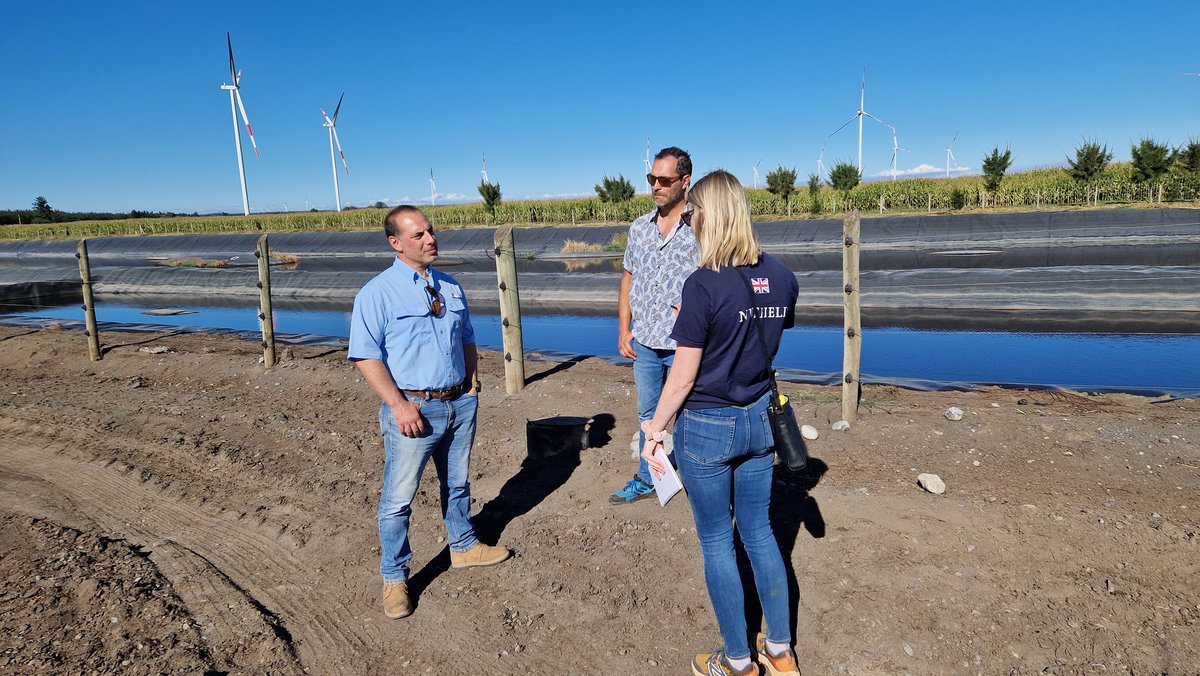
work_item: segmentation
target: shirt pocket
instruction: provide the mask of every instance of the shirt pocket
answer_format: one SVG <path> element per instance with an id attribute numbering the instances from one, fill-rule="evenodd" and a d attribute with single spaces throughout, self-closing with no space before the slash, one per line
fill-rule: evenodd
<path id="1" fill-rule="evenodd" d="M 388 307 L 388 334 L 404 341 L 408 341 L 422 337 L 433 337 L 428 321 L 419 321 L 419 319 L 430 316 L 430 306 L 425 303 L 411 303 L 406 305 L 392 305 Z"/>
<path id="2" fill-rule="evenodd" d="M 462 292 L 458 291 L 452 291 L 444 295 L 446 308 L 448 312 L 454 313 L 460 317 L 466 310 L 466 303 Z"/>
<path id="3" fill-rule="evenodd" d="M 414 303 L 412 304 L 400 304 L 389 306 L 387 312 L 389 321 L 403 321 L 409 319 L 431 315 L 431 306 L 427 303 Z"/>

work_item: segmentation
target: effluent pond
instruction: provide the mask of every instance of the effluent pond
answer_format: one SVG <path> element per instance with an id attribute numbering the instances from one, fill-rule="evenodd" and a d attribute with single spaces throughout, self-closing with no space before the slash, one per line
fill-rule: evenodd
<path id="1" fill-rule="evenodd" d="M 956 388 L 987 384 L 1034 387 L 1057 387 L 1090 392 L 1118 391 L 1153 395 L 1200 396 L 1200 335 L 1047 331 L 965 330 L 880 326 L 863 328 L 862 371 L 864 382 L 887 383 L 923 389 Z M 97 318 L 104 329 L 229 330 L 251 336 L 259 331 L 258 308 L 248 299 L 245 304 L 149 305 L 153 300 L 178 303 L 178 298 L 139 298 L 138 304 L 109 300 L 97 301 Z M 614 315 L 526 314 L 522 321 L 525 352 L 561 358 L 583 355 L 603 357 L 621 363 L 617 350 L 617 324 Z M 842 366 L 842 329 L 836 325 L 799 325 L 785 333 L 775 365 L 791 381 L 837 383 Z M 281 303 L 274 308 L 276 337 L 283 341 L 344 344 L 349 330 L 350 307 L 313 309 L 310 304 L 297 308 Z M 10 321 L 42 322 L 53 319 L 67 325 L 82 324 L 84 317 L 79 304 L 7 314 Z M 502 344 L 500 316 L 478 311 L 471 316 L 479 346 L 498 350 Z"/>

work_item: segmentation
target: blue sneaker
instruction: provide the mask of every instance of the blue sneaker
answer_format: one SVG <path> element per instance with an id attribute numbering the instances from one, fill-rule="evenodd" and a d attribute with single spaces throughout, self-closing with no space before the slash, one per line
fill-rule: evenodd
<path id="1" fill-rule="evenodd" d="M 635 477 L 628 482 L 622 489 L 610 495 L 609 500 L 611 504 L 625 504 L 651 497 L 654 493 L 654 488 Z"/>

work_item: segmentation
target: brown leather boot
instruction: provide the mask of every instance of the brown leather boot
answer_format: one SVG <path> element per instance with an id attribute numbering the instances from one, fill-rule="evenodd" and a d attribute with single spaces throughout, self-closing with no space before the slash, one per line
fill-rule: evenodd
<path id="1" fill-rule="evenodd" d="M 466 552 L 451 552 L 451 564 L 453 568 L 460 568 L 495 565 L 509 558 L 512 553 L 509 549 L 497 546 L 491 546 L 480 542 Z"/>
<path id="2" fill-rule="evenodd" d="M 414 611 L 407 592 L 407 582 L 385 583 L 383 591 L 383 603 L 385 616 L 390 619 L 397 619 L 409 616 Z"/>

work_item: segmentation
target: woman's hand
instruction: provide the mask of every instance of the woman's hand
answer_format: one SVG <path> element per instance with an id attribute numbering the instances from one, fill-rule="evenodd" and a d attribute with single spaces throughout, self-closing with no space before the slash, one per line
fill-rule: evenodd
<path id="1" fill-rule="evenodd" d="M 646 440 L 644 447 L 641 453 L 641 457 L 646 460 L 648 466 L 655 477 L 660 478 L 665 474 L 665 467 L 661 461 L 655 456 L 657 449 L 663 446 L 662 439 L 665 432 L 662 430 L 655 431 L 651 429 L 651 421 L 647 420 L 642 423 L 641 428 Z"/>

